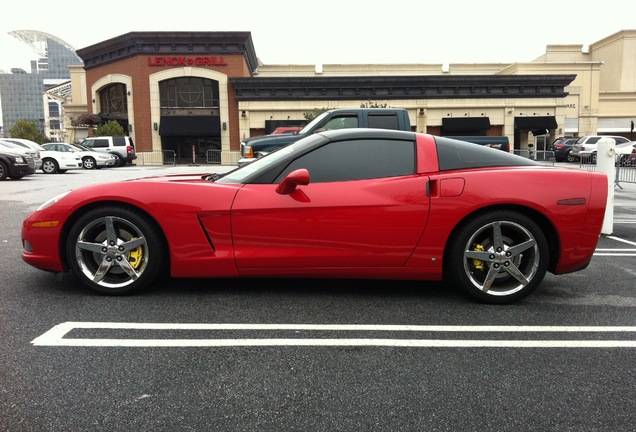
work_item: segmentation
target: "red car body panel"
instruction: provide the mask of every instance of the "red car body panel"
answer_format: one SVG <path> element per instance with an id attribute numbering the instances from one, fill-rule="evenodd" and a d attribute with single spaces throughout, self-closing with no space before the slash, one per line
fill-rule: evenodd
<path id="1" fill-rule="evenodd" d="M 277 184 L 222 184 L 204 180 L 198 175 L 156 177 L 125 182 L 126 187 L 113 189 L 112 185 L 98 185 L 72 191 L 52 206 L 32 213 L 23 223 L 24 261 L 40 269 L 58 272 L 66 270 L 62 237 L 83 207 L 115 202 L 137 207 L 154 219 L 160 227 L 169 246 L 171 274 L 176 277 L 301 276 L 360 277 L 440 280 L 444 264 L 444 252 L 457 226 L 478 212 L 491 208 L 514 208 L 535 216 L 545 228 L 554 234 L 556 244 L 551 271 L 557 275 L 587 267 L 597 244 L 603 220 L 607 195 L 607 177 L 599 174 L 576 169 L 545 167 L 510 167 L 467 169 L 440 172 L 435 141 L 431 136 L 417 135 L 417 174 L 398 177 L 330 183 L 309 183 L 284 196 L 275 192 Z M 54 227 L 38 227 L 33 224 L 58 220 Z M 563 181 L 565 171 L 568 175 L 567 183 Z"/>
<path id="2" fill-rule="evenodd" d="M 334 195 L 334 185 L 330 183 L 314 183 L 298 189 L 290 195 L 278 195 L 274 191 L 276 185 L 247 185 L 239 191 L 232 209 L 232 225 L 237 264 L 242 272 L 262 268 L 366 267 L 371 266 L 402 267 L 408 259 L 424 230 L 428 213 L 429 200 L 425 193 L 428 177 L 416 175 L 397 178 L 343 182 L 338 187 L 338 193 Z"/>

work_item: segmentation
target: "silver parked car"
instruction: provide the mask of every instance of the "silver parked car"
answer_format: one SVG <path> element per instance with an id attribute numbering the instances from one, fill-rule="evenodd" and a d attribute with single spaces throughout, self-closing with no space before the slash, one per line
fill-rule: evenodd
<path id="1" fill-rule="evenodd" d="M 630 140 L 626 138 L 621 136 L 613 136 L 596 135 L 592 136 L 585 136 L 581 137 L 572 145 L 572 149 L 569 156 L 579 159 L 586 154 L 590 155 L 597 150 L 597 144 L 600 139 L 605 138 L 611 138 L 615 140 L 616 144 L 624 143 Z"/>

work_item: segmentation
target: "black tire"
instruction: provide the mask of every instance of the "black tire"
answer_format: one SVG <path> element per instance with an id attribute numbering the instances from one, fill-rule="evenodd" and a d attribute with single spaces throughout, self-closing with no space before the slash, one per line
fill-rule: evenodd
<path id="1" fill-rule="evenodd" d="M 82 162 L 83 168 L 88 170 L 97 168 L 96 167 L 96 162 L 94 158 L 89 156 L 88 156 L 83 159 L 82 158 Z"/>
<path id="2" fill-rule="evenodd" d="M 42 164 L 41 169 L 43 173 L 48 174 L 53 174 L 58 172 L 59 170 L 59 166 L 57 162 L 53 159 L 48 159 L 48 158 L 42 160 Z"/>
<path id="3" fill-rule="evenodd" d="M 120 155 L 116 153 L 112 153 L 112 154 L 115 158 L 115 164 L 112 166 L 117 167 L 121 167 L 125 165 L 126 163 L 126 162 Z"/>
<path id="4" fill-rule="evenodd" d="M 1 181 L 5 180 L 8 176 L 9 171 L 8 168 L 8 167 L 4 162 L 0 161 L 0 181 Z"/>
<path id="5" fill-rule="evenodd" d="M 123 295 L 135 293 L 151 284 L 163 271 L 166 261 L 165 244 L 159 232 L 159 228 L 150 218 L 135 210 L 114 206 L 90 210 L 79 218 L 73 225 L 66 240 L 66 256 L 72 272 L 90 289 L 101 294 L 110 295 Z"/>
<path id="6" fill-rule="evenodd" d="M 567 156 L 566 158 L 567 162 L 576 162 L 577 160 L 577 158 L 573 156 L 568 152 Z"/>
<path id="7" fill-rule="evenodd" d="M 546 273 L 549 260 L 549 249 L 546 235 L 533 220 L 522 214 L 512 211 L 493 211 L 468 220 L 451 240 L 447 257 L 447 277 L 473 298 L 481 302 L 495 304 L 507 304 L 515 302 L 525 297 L 534 291 L 542 281 Z"/>

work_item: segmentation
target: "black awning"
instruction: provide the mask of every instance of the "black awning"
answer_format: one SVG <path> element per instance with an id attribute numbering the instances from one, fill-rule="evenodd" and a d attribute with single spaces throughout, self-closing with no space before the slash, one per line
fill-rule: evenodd
<path id="1" fill-rule="evenodd" d="M 515 117 L 515 129 L 521 130 L 534 131 L 542 130 L 547 129 L 556 129 L 558 125 L 554 116 L 529 116 L 525 117 Z"/>
<path id="2" fill-rule="evenodd" d="M 217 116 L 161 116 L 159 130 L 160 136 L 216 136 L 220 135 L 220 118 Z"/>
<path id="3" fill-rule="evenodd" d="M 484 131 L 490 130 L 490 124 L 489 117 L 446 117 L 442 119 L 442 125 L 444 134 L 451 132 Z"/>

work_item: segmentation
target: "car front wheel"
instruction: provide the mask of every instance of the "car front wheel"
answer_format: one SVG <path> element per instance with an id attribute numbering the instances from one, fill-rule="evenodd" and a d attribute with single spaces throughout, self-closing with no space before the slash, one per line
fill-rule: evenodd
<path id="1" fill-rule="evenodd" d="M 462 226 L 454 238 L 448 254 L 448 277 L 465 291 L 468 295 L 481 302 L 496 304 L 512 303 L 525 297 L 535 290 L 546 274 L 549 258 L 549 249 L 545 234 L 533 220 L 522 214 L 511 211 L 497 211 L 484 214 L 469 221 Z"/>
<path id="2" fill-rule="evenodd" d="M 95 169 L 96 167 L 96 162 L 94 158 L 90 157 L 85 157 L 82 161 L 84 170 L 85 169 Z"/>
<path id="3" fill-rule="evenodd" d="M 51 159 L 46 159 L 42 161 L 42 165 L 41 168 L 42 172 L 48 174 L 52 174 L 57 173 L 59 169 L 59 165 L 58 164 L 55 160 Z"/>
<path id="4" fill-rule="evenodd" d="M 165 248 L 163 239 L 158 233 L 159 229 L 149 217 L 135 210 L 115 206 L 91 210 L 79 218 L 73 225 L 66 242 L 67 259 L 71 269 L 88 288 L 101 294 L 112 295 L 121 295 L 134 293 L 148 286 L 164 270 Z"/>

